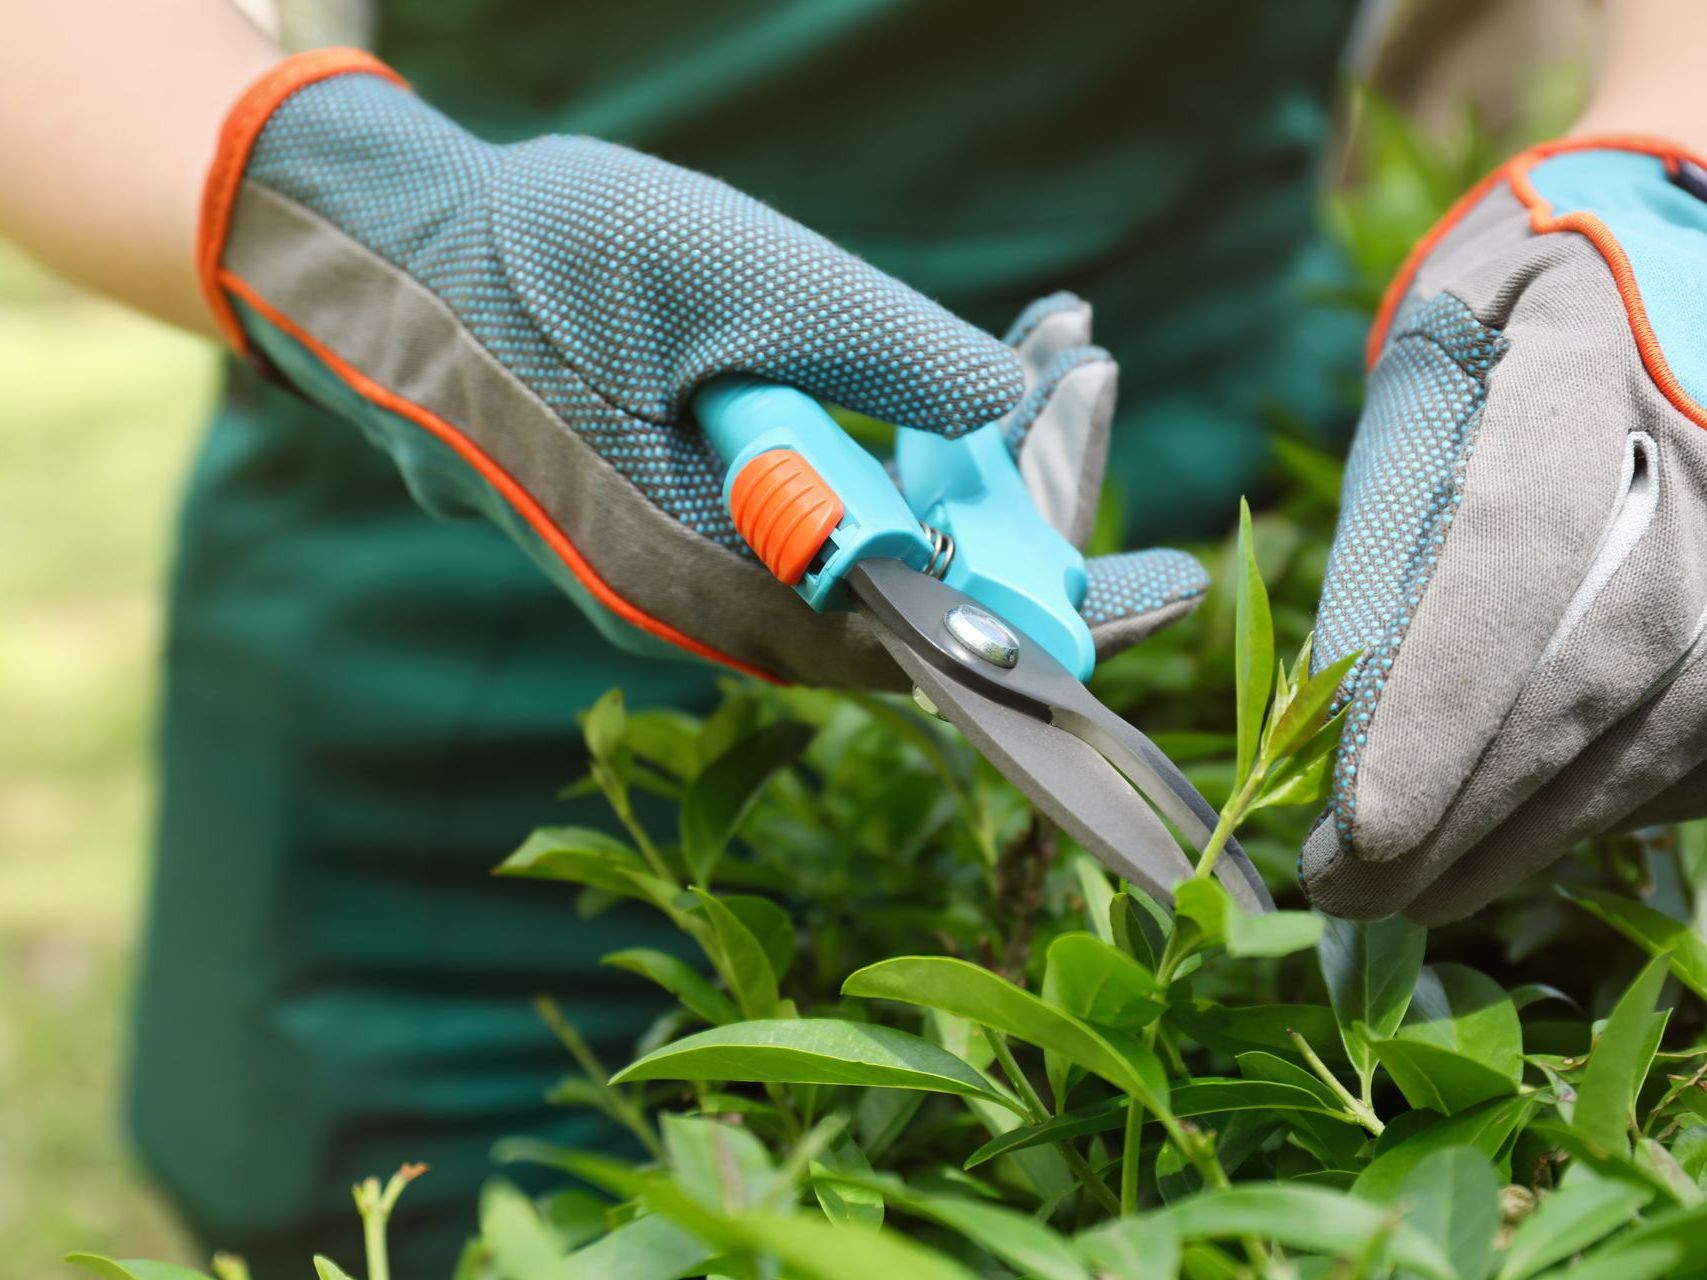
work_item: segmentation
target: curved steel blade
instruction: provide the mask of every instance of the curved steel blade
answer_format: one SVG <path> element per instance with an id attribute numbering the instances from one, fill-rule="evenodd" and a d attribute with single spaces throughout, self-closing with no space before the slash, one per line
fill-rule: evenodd
<path id="1" fill-rule="evenodd" d="M 1010 625 L 1018 641 L 1018 661 L 1008 670 L 977 659 L 955 643 L 943 624 L 943 616 L 957 604 L 976 603 L 951 587 L 893 560 L 869 560 L 854 566 L 845 579 L 860 606 L 878 622 L 878 636 L 903 668 L 956 726 L 1028 796 L 1112 869 L 1164 898 L 1191 865 L 1145 803 L 1132 803 L 1141 794 L 1201 852 L 1217 824 L 1215 811 L 1160 749 L 1133 726 L 1106 708 L 1046 651 Z M 1273 910 L 1273 902 L 1256 870 L 1236 841 L 1229 840 L 1215 871 L 1233 898 L 1248 910 Z M 1165 854 L 1155 840 L 1158 831 L 1167 844 Z M 1073 807 L 1071 822 L 1056 811 Z M 1088 840 L 1074 826 L 1094 832 Z"/>
<path id="2" fill-rule="evenodd" d="M 886 628 L 878 627 L 879 637 L 900 665 L 946 719 L 963 732 L 973 745 L 1046 815 L 1114 872 L 1163 902 L 1171 902 L 1173 887 L 1192 874 L 1192 865 L 1149 805 L 1093 746 L 1052 725 L 987 698 L 938 671 Z"/>

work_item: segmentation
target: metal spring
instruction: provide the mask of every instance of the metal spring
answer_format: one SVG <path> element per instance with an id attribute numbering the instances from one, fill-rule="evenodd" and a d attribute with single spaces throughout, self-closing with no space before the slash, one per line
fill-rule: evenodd
<path id="1" fill-rule="evenodd" d="M 940 580 L 944 578 L 952 562 L 955 552 L 955 543 L 951 535 L 922 522 L 921 527 L 931 540 L 931 554 L 929 560 L 922 570 L 925 574 Z"/>

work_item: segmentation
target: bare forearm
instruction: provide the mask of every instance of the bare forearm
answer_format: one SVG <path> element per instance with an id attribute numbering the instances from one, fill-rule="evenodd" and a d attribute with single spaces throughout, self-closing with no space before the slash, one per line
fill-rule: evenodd
<path id="1" fill-rule="evenodd" d="M 1707 7 L 1698 0 L 1606 0 L 1599 67 L 1594 90 L 1575 131 L 1579 133 L 1643 133 L 1661 136 L 1707 152 L 1707 75 L 1703 74 L 1703 50 L 1707 48 Z"/>
<path id="2" fill-rule="evenodd" d="M 212 335 L 213 323 L 197 292 L 193 253 L 200 190 L 224 115 L 244 87 L 279 57 L 276 48 L 225 0 L 0 0 L 0 231 L 67 276 L 170 322 Z"/>

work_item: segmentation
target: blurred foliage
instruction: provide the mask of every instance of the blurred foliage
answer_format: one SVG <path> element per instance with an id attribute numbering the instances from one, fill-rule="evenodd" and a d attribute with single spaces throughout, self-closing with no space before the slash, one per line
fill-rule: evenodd
<path id="1" fill-rule="evenodd" d="M 148 775 L 146 760 L 169 530 L 182 472 L 212 398 L 215 361 L 206 345 L 83 296 L 0 243 L 0 1034 L 0 1280 L 41 1280 L 69 1245 L 103 1242 L 170 1257 L 185 1252 L 180 1234 L 127 1155 L 118 1106 L 131 946 L 147 865 Z"/>

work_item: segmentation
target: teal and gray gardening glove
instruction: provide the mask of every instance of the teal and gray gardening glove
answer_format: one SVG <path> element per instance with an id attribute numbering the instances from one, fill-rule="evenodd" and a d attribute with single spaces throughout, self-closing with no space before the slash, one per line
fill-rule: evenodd
<path id="1" fill-rule="evenodd" d="M 1421 244 L 1390 291 L 1371 337 L 1368 400 L 1346 473 L 1342 512 L 1319 611 L 1316 665 L 1363 653 L 1343 690 L 1350 707 L 1329 810 L 1302 851 L 1300 878 L 1313 901 L 1332 913 L 1369 918 L 1401 910 L 1425 923 L 1457 919 L 1591 835 L 1707 814 L 1707 498 L 1707 176 L 1681 149 L 1655 140 L 1614 139 L 1556 142 L 1516 157 L 1469 194 Z"/>
<path id="2" fill-rule="evenodd" d="M 416 498 L 438 515 L 488 514 L 513 535 L 618 644 L 686 650 L 761 675 L 865 686 L 899 685 L 901 674 L 854 614 L 815 614 L 760 566 L 741 541 L 721 498 L 722 464 L 694 426 L 687 406 L 696 387 L 717 375 L 738 371 L 792 385 L 830 403 L 907 428 L 957 434 L 1003 418 L 1021 450 L 1034 490 L 1082 535 L 1099 478 L 1113 393 L 1113 364 L 1088 346 L 1088 310 L 1072 299 L 1048 299 L 1026 313 L 1015 351 L 803 227 L 714 180 L 598 140 L 553 136 L 509 147 L 484 144 L 420 101 L 383 65 L 356 51 L 328 50 L 291 57 L 250 89 L 229 117 L 207 191 L 199 250 L 204 289 L 230 341 L 292 386 L 350 418 L 393 456 Z M 1127 643 L 1190 606 L 1202 589 L 1196 566 L 1170 552 L 1100 563 L 1087 606 L 1104 647 Z"/>

